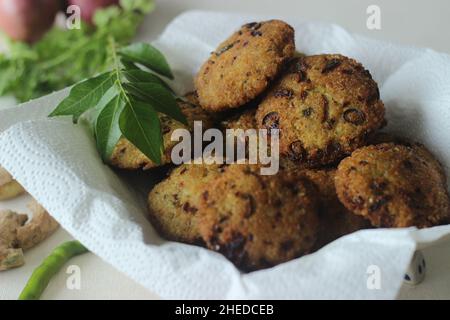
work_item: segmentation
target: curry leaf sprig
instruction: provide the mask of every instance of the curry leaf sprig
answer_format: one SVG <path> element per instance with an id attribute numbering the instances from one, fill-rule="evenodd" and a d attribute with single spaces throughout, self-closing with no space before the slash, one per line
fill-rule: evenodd
<path id="1" fill-rule="evenodd" d="M 98 149 L 105 163 L 109 160 L 117 143 L 122 136 L 127 139 L 156 164 L 160 164 L 163 146 L 163 142 L 159 114 L 164 114 L 186 125 L 186 120 L 179 108 L 177 98 L 171 88 L 160 76 L 173 80 L 173 74 L 165 58 L 161 52 L 149 44 L 141 43 L 134 44 L 119 49 L 113 38 L 109 38 L 109 45 L 111 53 L 113 69 L 76 84 L 71 90 L 69 96 L 64 99 L 49 116 L 71 116 L 76 124 L 81 116 L 91 110 L 95 110 L 93 122 L 93 126 Z"/>

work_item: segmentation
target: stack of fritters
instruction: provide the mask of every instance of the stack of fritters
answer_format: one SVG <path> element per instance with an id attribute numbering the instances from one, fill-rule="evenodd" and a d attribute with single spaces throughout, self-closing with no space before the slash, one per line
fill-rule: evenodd
<path id="1" fill-rule="evenodd" d="M 241 269 L 248 271 L 273 266 L 313 251 L 342 236 L 360 229 L 378 227 L 429 227 L 449 222 L 450 210 L 446 179 L 442 166 L 424 146 L 377 133 L 386 124 L 384 106 L 376 83 L 368 70 L 355 60 L 338 54 L 326 54 L 310 56 L 296 54 L 293 28 L 283 21 L 272 20 L 263 22 L 246 24 L 218 47 L 200 69 L 194 81 L 196 92 L 190 95 L 191 104 L 181 103 L 180 107 L 188 119 L 191 127 L 194 120 L 202 120 L 204 128 L 217 127 L 221 129 L 280 129 L 280 171 L 274 176 L 260 176 L 259 165 L 186 164 L 173 169 L 167 178 L 150 191 L 149 202 L 151 220 L 163 236 L 172 240 L 201 245 L 223 254 Z M 148 169 L 156 166 L 124 138 L 115 149 L 112 163 L 121 168 L 135 169 L 142 168 Z M 170 164 L 170 152 L 174 144 L 169 138 L 174 129 L 186 126 L 163 117 L 164 143 L 164 164 Z"/>

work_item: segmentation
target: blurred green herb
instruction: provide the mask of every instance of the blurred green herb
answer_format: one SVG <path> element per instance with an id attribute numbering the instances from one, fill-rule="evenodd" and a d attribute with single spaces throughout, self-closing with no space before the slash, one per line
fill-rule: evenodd
<path id="1" fill-rule="evenodd" d="M 110 37 L 108 43 L 108 49 L 112 62 L 112 70 L 106 72 L 76 84 L 71 90 L 69 96 L 62 101 L 49 116 L 58 116 L 71 115 L 75 124 L 82 115 L 90 110 L 96 111 L 93 121 L 94 132 L 97 143 L 97 147 L 104 161 L 108 161 L 119 139 L 123 136 L 127 139 L 156 164 L 160 165 L 163 143 L 159 113 L 163 113 L 186 125 L 186 119 L 179 109 L 175 95 L 166 82 L 157 75 L 173 78 L 170 68 L 165 58 L 160 51 L 148 44 L 140 43 L 120 48 L 114 39 Z"/>
<path id="2" fill-rule="evenodd" d="M 32 46 L 18 42 L 10 42 L 8 54 L 0 54 L 0 95 L 13 95 L 21 102 L 36 98 L 66 87 L 97 74 L 110 69 L 112 62 L 111 52 L 108 48 L 111 37 L 118 46 L 128 44 L 135 35 L 137 30 L 145 15 L 154 9 L 153 0 L 120 0 L 121 7 L 113 6 L 97 11 L 94 17 L 94 27 L 82 24 L 80 29 L 67 30 L 55 27 L 40 40 Z"/>

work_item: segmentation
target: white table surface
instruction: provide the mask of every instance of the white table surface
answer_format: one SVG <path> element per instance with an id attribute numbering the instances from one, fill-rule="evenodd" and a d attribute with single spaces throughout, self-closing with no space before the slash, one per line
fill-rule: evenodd
<path id="1" fill-rule="evenodd" d="M 429 1 L 415 0 L 300 0 L 229 0 L 225 1 L 215 0 L 157 0 L 157 10 L 146 19 L 137 40 L 153 40 L 174 17 L 186 10 L 198 9 L 294 16 L 301 20 L 319 20 L 336 23 L 351 31 L 375 38 L 403 44 L 432 48 L 442 52 L 450 53 L 450 45 L 446 31 L 450 29 L 450 0 L 433 0 Z M 65 284 L 69 276 L 63 269 L 52 281 L 42 297 L 44 299 L 157 299 L 158 296 L 137 284 L 89 252 L 72 260 L 67 264 L 79 266 L 81 271 L 81 290 L 69 290 Z M 417 287 L 404 286 L 398 297 L 402 299 L 450 299 L 450 242 L 423 251 L 427 262 L 428 271 L 425 281 Z M 20 268 L 0 273 L 0 299 L 16 299 L 33 270 L 54 247 L 61 243 L 73 239 L 68 233 L 61 229 L 48 240 L 26 253 L 26 265 Z M 373 3 L 381 8 L 381 30 L 368 30 L 366 26 L 366 8 Z M 0 203 L 0 210 L 5 208 L 26 211 L 25 204 L 31 199 L 25 195 L 16 199 Z"/>

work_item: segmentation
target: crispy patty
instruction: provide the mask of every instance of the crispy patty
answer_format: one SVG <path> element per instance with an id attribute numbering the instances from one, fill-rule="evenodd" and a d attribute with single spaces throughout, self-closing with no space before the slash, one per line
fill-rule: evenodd
<path id="1" fill-rule="evenodd" d="M 416 142 L 411 141 L 403 137 L 401 137 L 385 132 L 379 132 L 370 139 L 368 144 L 375 145 L 385 143 L 393 143 L 413 148 L 420 156 L 424 158 L 431 163 L 433 163 L 434 167 L 441 171 L 440 174 L 445 184 L 446 184 L 446 175 L 444 169 L 442 165 L 434 156 L 423 144 Z"/>
<path id="2" fill-rule="evenodd" d="M 269 129 L 280 129 L 280 153 L 297 163 L 304 164 L 308 167 L 314 167 L 334 163 L 353 151 L 357 148 L 366 144 L 368 139 L 374 132 L 385 124 L 384 113 L 384 105 L 380 99 L 378 87 L 368 71 L 359 63 L 352 59 L 339 55 L 317 55 L 297 58 L 292 61 L 289 68 L 267 95 L 258 108 L 256 118 L 258 127 Z"/>
<path id="3" fill-rule="evenodd" d="M 201 235 L 209 248 L 223 254 L 239 268 L 246 271 L 269 267 L 301 256 L 311 251 L 316 239 L 318 227 L 317 204 L 316 192 L 313 184 L 306 179 L 293 179 L 286 175 L 280 174 L 272 176 L 260 176 L 258 166 L 242 165 L 230 165 L 225 167 L 222 173 L 208 184 L 207 192 L 201 196 L 199 228 Z"/>
<path id="4" fill-rule="evenodd" d="M 162 236 L 170 240 L 192 243 L 201 244 L 202 242 L 198 229 L 197 221 L 199 213 L 200 197 L 207 191 L 206 186 L 208 182 L 216 178 L 219 174 L 221 170 L 221 166 L 217 165 L 206 165 L 184 164 L 172 171 L 168 178 L 156 185 L 149 195 L 148 202 L 151 220 Z"/>
<path id="5" fill-rule="evenodd" d="M 171 163 L 171 154 L 172 148 L 179 142 L 171 140 L 172 133 L 177 129 L 187 129 L 192 130 L 194 121 L 202 121 L 203 128 L 206 129 L 213 125 L 214 119 L 211 115 L 198 106 L 198 101 L 195 93 L 188 93 L 185 97 L 187 101 L 180 101 L 179 106 L 183 114 L 186 116 L 189 126 L 186 126 L 179 122 L 165 115 L 159 114 L 163 137 L 163 144 L 164 150 L 161 159 L 161 165 L 163 165 Z M 123 169 L 134 170 L 141 169 L 150 169 L 158 166 L 138 149 L 128 140 L 122 136 L 114 150 L 110 161 L 111 165 Z"/>
<path id="6" fill-rule="evenodd" d="M 346 208 L 353 212 L 369 219 L 374 226 L 383 227 L 403 227 L 416 226 L 420 228 L 433 226 L 449 222 L 450 212 L 450 206 L 445 175 L 443 170 L 438 161 L 422 145 L 411 144 L 381 143 L 356 150 L 351 156 L 343 160 L 339 165 L 335 181 L 337 191 L 339 198 Z"/>
<path id="7" fill-rule="evenodd" d="M 295 49 L 293 28 L 284 22 L 277 20 L 272 20 L 258 23 L 250 23 L 243 26 L 224 42 L 220 44 L 216 51 L 212 53 L 210 57 L 201 68 L 195 80 L 195 84 L 199 97 L 200 104 L 204 109 L 215 112 L 240 107 L 253 99 L 263 92 L 289 59 L 294 55 Z"/>

